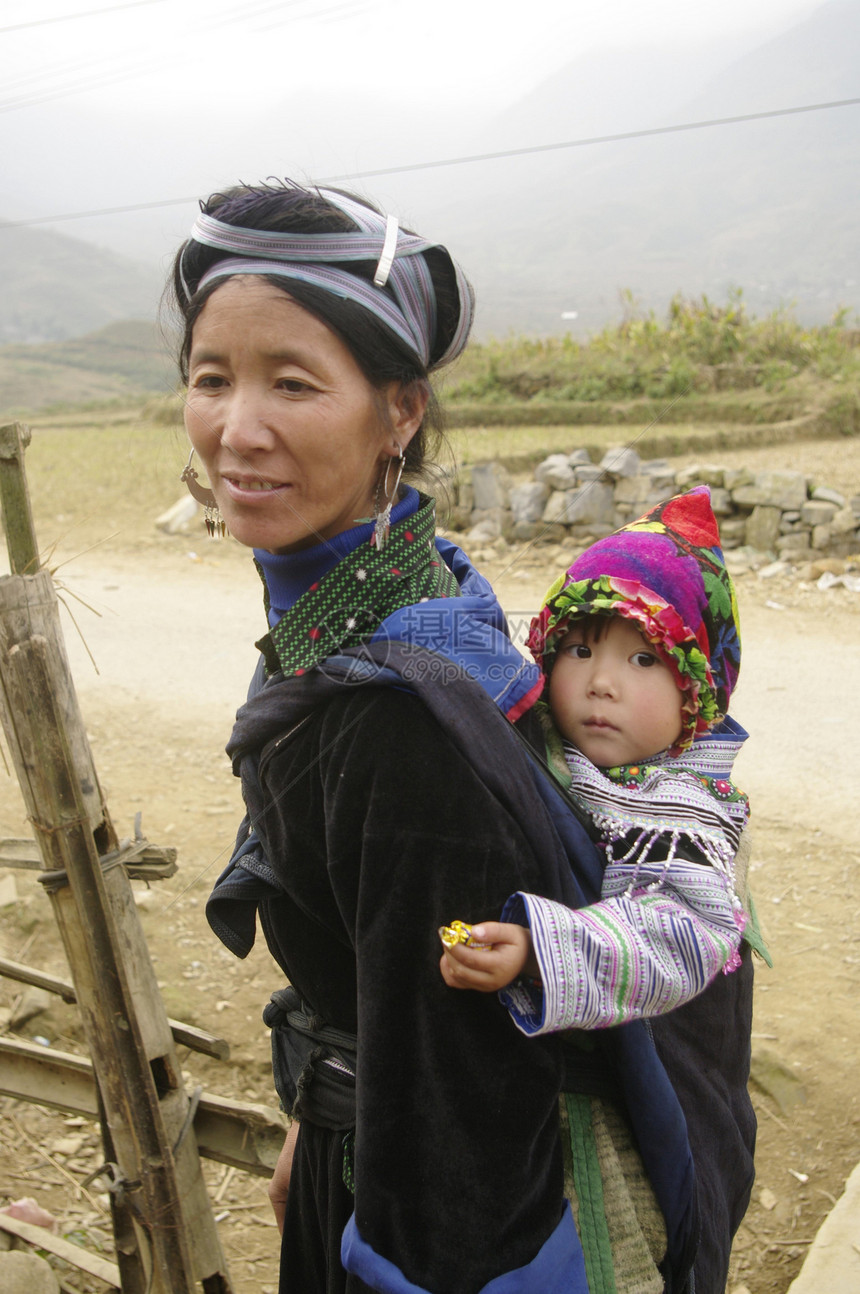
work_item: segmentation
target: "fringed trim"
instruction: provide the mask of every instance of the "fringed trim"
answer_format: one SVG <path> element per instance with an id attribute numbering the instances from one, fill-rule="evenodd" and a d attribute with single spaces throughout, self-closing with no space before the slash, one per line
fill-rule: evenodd
<path id="1" fill-rule="evenodd" d="M 614 847 L 629 839 L 629 832 L 622 835 L 617 832 L 617 824 L 606 815 L 594 815 L 596 825 L 604 834 L 604 847 L 609 864 L 631 866 L 632 872 L 624 897 L 631 899 L 647 893 L 659 893 L 665 889 L 667 877 L 682 841 L 686 840 L 693 844 L 713 869 L 724 878 L 732 907 L 735 924 L 742 936 L 747 923 L 747 917 L 735 888 L 734 856 L 729 846 L 722 842 L 717 842 L 707 835 L 688 830 L 675 830 L 670 833 L 650 828 L 642 829 L 624 854 L 616 854 Z M 666 846 L 666 853 L 659 876 L 642 885 L 640 879 L 643 865 L 658 861 L 648 856 L 658 844 Z M 722 969 L 724 974 L 734 972 L 741 964 L 740 952 L 736 949 Z"/>

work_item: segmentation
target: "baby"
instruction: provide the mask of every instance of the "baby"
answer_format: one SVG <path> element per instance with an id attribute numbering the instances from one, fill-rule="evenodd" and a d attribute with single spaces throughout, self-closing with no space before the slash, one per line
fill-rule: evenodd
<path id="1" fill-rule="evenodd" d="M 734 862 L 748 815 L 748 800 L 730 781 L 734 759 L 747 734 L 726 714 L 741 659 L 734 591 L 722 557 L 708 488 L 700 487 L 654 507 L 646 516 L 590 546 L 552 587 L 531 627 L 529 646 L 546 678 L 548 748 L 572 798 L 595 826 L 606 861 L 601 896 L 597 903 L 575 910 L 537 896 L 519 893 L 507 900 L 500 923 L 485 921 L 472 928 L 472 942 L 447 946 L 441 960 L 442 976 L 451 987 L 498 991 L 520 1029 L 529 1034 L 568 1028 L 601 1028 L 670 1011 L 701 992 L 718 972 L 736 969 L 746 919 L 735 890 Z"/>

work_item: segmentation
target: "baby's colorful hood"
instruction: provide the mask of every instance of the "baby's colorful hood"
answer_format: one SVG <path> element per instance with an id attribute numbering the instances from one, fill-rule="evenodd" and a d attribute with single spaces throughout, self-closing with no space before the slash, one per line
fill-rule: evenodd
<path id="1" fill-rule="evenodd" d="M 740 636 L 735 591 L 723 559 L 717 524 L 706 485 L 659 504 L 639 519 L 591 545 L 549 589 L 540 613 L 532 622 L 527 646 L 546 675 L 558 644 L 572 619 L 595 614 L 620 614 L 635 621 L 647 639 L 656 645 L 685 695 L 686 721 L 679 748 L 687 747 L 695 735 L 709 729 L 726 714 L 740 666 Z"/>

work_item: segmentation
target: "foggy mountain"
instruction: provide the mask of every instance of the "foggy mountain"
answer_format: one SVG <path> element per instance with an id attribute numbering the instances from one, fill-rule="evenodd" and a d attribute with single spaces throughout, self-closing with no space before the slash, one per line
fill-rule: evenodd
<path id="1" fill-rule="evenodd" d="M 142 264 L 80 240 L 41 229 L 11 226 L 0 220 L 0 282 L 2 286 L 2 310 L 0 314 L 0 343 L 49 341 L 78 336 L 104 324 L 121 319 L 152 316 L 161 288 L 161 276 L 154 265 Z"/>
<path id="2" fill-rule="evenodd" d="M 860 179 L 857 154 L 860 105 L 845 108 L 569 150 L 487 164 L 462 177 L 458 193 L 433 212 L 478 285 L 481 332 L 591 330 L 620 315 L 619 294 L 627 288 L 647 308 L 661 309 L 674 292 L 722 298 L 737 284 L 756 313 L 793 303 L 798 317 L 815 323 L 828 319 L 838 305 L 860 309 L 858 218 Z M 598 133 L 590 101 L 596 81 L 612 87 L 618 74 L 624 102 L 635 96 L 642 109 L 623 118 L 632 128 L 690 122 L 859 95 L 860 9 L 852 0 L 830 0 L 803 23 L 732 62 L 700 84 L 701 90 L 674 110 L 654 118 L 652 85 L 660 82 L 672 52 L 658 51 L 623 65 L 608 58 L 598 67 L 574 63 L 531 96 L 520 117 L 537 122 L 533 139 L 562 141 Z M 622 115 L 617 113 L 600 133 L 620 131 Z M 579 312 L 576 321 L 561 321 L 562 312 Z M 504 124 L 508 128 L 518 115 L 515 107 Z"/>
<path id="3" fill-rule="evenodd" d="M 737 284 L 756 313 L 791 304 L 800 319 L 820 323 L 840 305 L 860 310 L 857 221 L 860 175 L 857 159 L 860 107 L 851 107 L 368 179 L 353 184 L 450 246 L 475 282 L 479 303 L 477 336 L 592 330 L 620 316 L 620 293 L 628 289 L 644 307 L 661 311 L 674 292 L 722 299 Z M 313 109 L 286 96 L 276 113 L 232 122 L 230 130 L 210 133 L 202 147 L 187 146 L 193 123 L 162 122 L 158 141 L 142 138 L 135 155 L 137 188 L 118 161 L 113 173 L 91 175 L 81 206 L 116 205 L 139 198 L 141 173 L 154 197 L 208 192 L 232 178 L 256 179 L 275 170 L 299 178 L 551 143 L 854 97 L 859 94 L 860 8 L 853 0 L 827 0 L 801 22 L 751 48 L 723 43 L 615 51 L 573 61 L 495 117 L 476 102 L 467 121 L 441 106 L 431 117 L 392 111 L 384 102 L 326 95 Z M 107 220 L 68 225 L 92 243 L 38 229 L 0 228 L 0 273 L 4 287 L 0 335 L 6 341 L 75 335 L 123 315 L 154 315 L 167 257 L 188 228 L 195 207 L 138 213 L 110 225 L 112 251 L 106 250 Z M 0 214 L 15 220 L 25 187 L 0 182 Z M 116 123 L 124 138 L 136 138 L 133 122 Z"/>

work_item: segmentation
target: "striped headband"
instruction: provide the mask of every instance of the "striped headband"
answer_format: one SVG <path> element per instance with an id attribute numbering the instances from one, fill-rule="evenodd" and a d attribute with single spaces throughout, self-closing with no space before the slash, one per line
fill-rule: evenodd
<path id="1" fill-rule="evenodd" d="M 358 303 L 383 322 L 428 368 L 437 321 L 436 296 L 429 268 L 422 252 L 437 245 L 400 229 L 396 216 L 384 216 L 342 195 L 322 188 L 319 193 L 356 222 L 359 231 L 309 235 L 272 233 L 230 225 L 203 213 L 196 219 L 189 240 L 232 254 L 212 265 L 198 280 L 196 291 L 217 278 L 238 274 L 273 274 L 319 287 L 331 294 Z M 459 299 L 459 317 L 455 335 L 434 368 L 454 359 L 464 349 L 472 323 L 473 301 L 471 290 L 460 266 L 449 256 L 455 275 Z M 343 262 L 377 260 L 377 268 L 372 283 L 339 267 Z M 180 262 L 180 273 L 187 300 L 192 296 Z"/>

